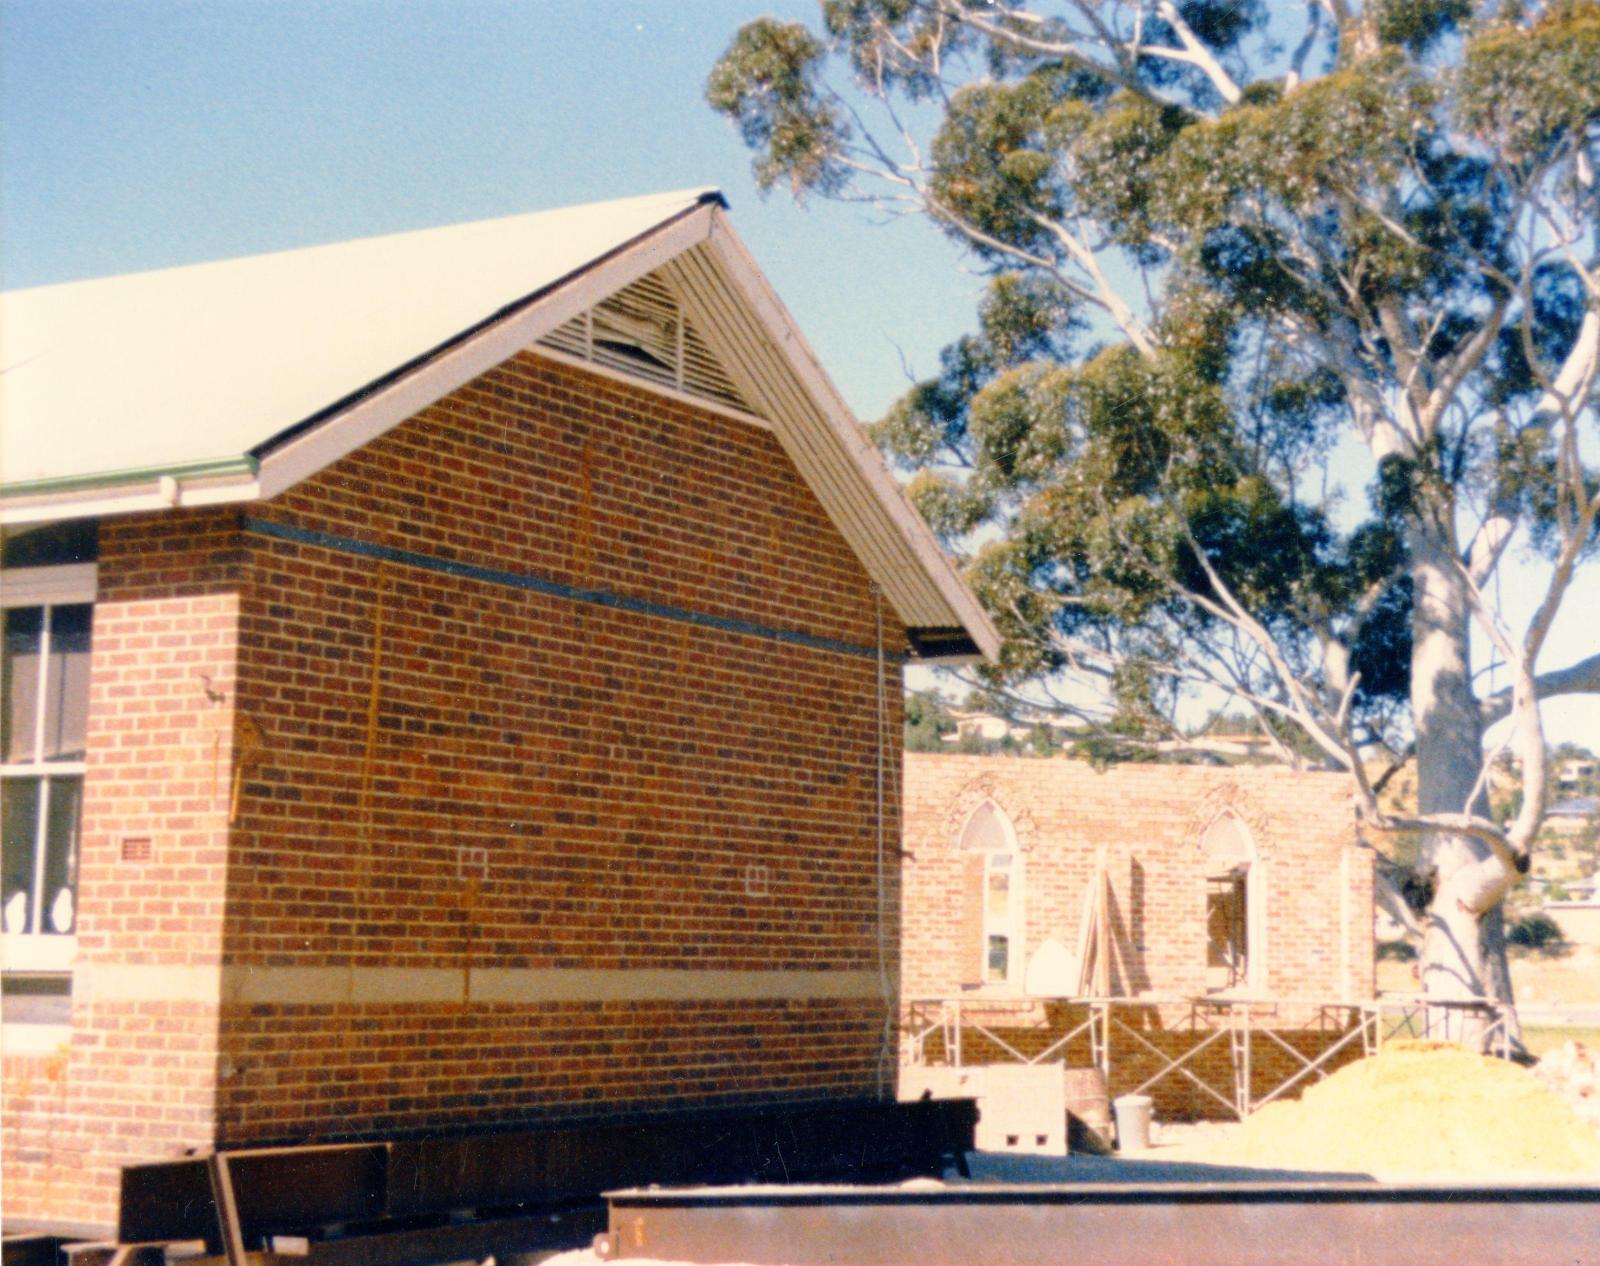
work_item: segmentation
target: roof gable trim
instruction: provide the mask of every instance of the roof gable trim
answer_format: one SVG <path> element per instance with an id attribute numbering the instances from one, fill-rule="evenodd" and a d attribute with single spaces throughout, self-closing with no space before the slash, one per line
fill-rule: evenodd
<path id="1" fill-rule="evenodd" d="M 767 341 L 787 363 L 826 424 L 836 447 L 871 492 L 871 497 L 971 639 L 964 648 L 945 628 L 917 630 L 928 635 L 927 657 L 949 660 L 995 659 L 1000 649 L 1000 635 L 884 462 L 883 457 L 863 431 L 785 307 L 724 217 L 715 213 L 707 245 L 746 304 L 766 330 Z"/>
<path id="2" fill-rule="evenodd" d="M 375 439 L 408 418 L 526 348 L 553 329 L 709 236 L 713 212 L 719 202 L 705 201 L 578 271 L 554 282 L 396 371 L 381 383 L 370 386 L 325 411 L 325 420 L 313 419 L 262 447 L 259 496 L 269 499 Z"/>

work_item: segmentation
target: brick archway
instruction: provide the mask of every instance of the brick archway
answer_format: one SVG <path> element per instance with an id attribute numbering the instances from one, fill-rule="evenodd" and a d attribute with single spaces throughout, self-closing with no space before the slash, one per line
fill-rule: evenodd
<path id="1" fill-rule="evenodd" d="M 1035 848 L 1039 835 L 1036 823 L 1019 795 L 994 773 L 985 773 L 966 784 L 950 802 L 946 810 L 941 842 L 952 850 L 959 850 L 965 829 L 973 813 L 985 802 L 993 803 L 1008 819 L 1020 851 L 1027 854 Z"/>
<path id="2" fill-rule="evenodd" d="M 1250 837 L 1258 857 L 1269 858 L 1275 850 L 1275 838 L 1266 816 L 1252 798 L 1235 782 L 1229 780 L 1216 785 L 1202 796 L 1185 824 L 1181 838 L 1196 850 L 1201 849 L 1207 832 L 1223 814 L 1231 814 L 1242 824 Z"/>

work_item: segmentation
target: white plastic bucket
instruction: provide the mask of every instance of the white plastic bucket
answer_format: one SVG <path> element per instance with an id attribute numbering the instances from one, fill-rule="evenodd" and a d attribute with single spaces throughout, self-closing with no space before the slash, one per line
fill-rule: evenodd
<path id="1" fill-rule="evenodd" d="M 1153 1100 L 1147 1095 L 1126 1095 L 1116 1099 L 1113 1104 L 1116 1122 L 1119 1151 L 1125 1152 L 1147 1150 L 1150 1146 L 1150 1129 L 1153 1111 Z"/>

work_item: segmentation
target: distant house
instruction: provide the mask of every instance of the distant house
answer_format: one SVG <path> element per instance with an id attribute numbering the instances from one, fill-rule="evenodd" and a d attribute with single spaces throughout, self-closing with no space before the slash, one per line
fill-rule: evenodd
<path id="1" fill-rule="evenodd" d="M 1573 881 L 1565 885 L 1566 889 L 1573 898 L 1579 900 L 1587 900 L 1600 899 L 1600 872 L 1595 872 L 1585 878 Z"/>
<path id="2" fill-rule="evenodd" d="M 1081 725 L 1058 715 L 1041 711 L 1023 710 L 1012 716 L 1003 716 L 995 713 L 952 709 L 949 714 L 957 727 L 943 738 L 943 742 L 951 746 L 974 742 L 988 744 L 999 743 L 1009 738 L 1020 745 L 1038 731 L 1050 732 L 1058 742 L 1071 742 L 1083 733 Z"/>
<path id="3" fill-rule="evenodd" d="M 991 655 L 995 633 L 883 466 L 733 231 L 717 195 L 693 191 L 15 293 L 0 307 L 4 564 L 4 1214 L 102 1229 L 113 1217 L 119 1167 L 185 1152 L 645 1111 L 881 1097 L 898 891 L 881 858 L 899 843 L 900 664 Z"/>
<path id="4" fill-rule="evenodd" d="M 1544 902 L 1542 909 L 1555 920 L 1562 932 L 1563 939 L 1569 943 L 1579 945 L 1600 945 L 1600 871 L 1565 885 L 1568 896 L 1565 900 Z"/>
<path id="5" fill-rule="evenodd" d="M 1092 731 L 1078 720 L 1042 710 L 1022 709 L 1010 716 L 989 712 L 952 710 L 948 713 L 956 728 L 941 739 L 945 745 L 966 751 L 987 750 L 1008 740 L 1020 748 L 1039 732 L 1048 733 L 1057 744 L 1065 746 L 1092 736 Z M 1272 759 L 1276 750 L 1272 739 L 1264 735 L 1203 734 L 1176 740 L 1162 740 L 1151 745 L 1152 752 L 1218 764 Z"/>
<path id="6" fill-rule="evenodd" d="M 1555 802 L 1546 809 L 1545 824 L 1548 829 L 1559 834 L 1576 834 L 1600 817 L 1600 799 L 1592 797 L 1574 797 Z"/>
<path id="7" fill-rule="evenodd" d="M 1597 766 L 1595 761 L 1586 759 L 1569 759 L 1558 764 L 1555 771 L 1555 782 L 1558 789 L 1564 791 L 1573 790 L 1596 777 Z"/>
<path id="8" fill-rule="evenodd" d="M 950 715 L 956 726 L 954 731 L 944 736 L 943 742 L 954 745 L 963 742 L 999 742 L 1021 729 L 1007 718 L 996 714 L 951 710 Z"/>

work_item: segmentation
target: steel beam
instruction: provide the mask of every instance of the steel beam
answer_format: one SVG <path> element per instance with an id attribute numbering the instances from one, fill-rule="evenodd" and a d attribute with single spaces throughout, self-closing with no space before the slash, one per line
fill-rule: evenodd
<path id="1" fill-rule="evenodd" d="M 250 1149 L 123 1169 L 117 1241 L 127 1243 L 205 1240 L 209 1251 L 241 1266 L 272 1236 L 299 1236 L 315 1242 L 348 1234 L 343 1228 L 360 1227 L 368 1234 L 445 1217 L 464 1221 L 597 1202 L 605 1189 L 649 1182 L 684 1183 L 869 1180 L 939 1173 L 971 1148 L 976 1111 L 971 1101 L 892 1102 L 874 1100 L 776 1108 L 722 1109 L 644 1120 L 573 1123 L 530 1130 L 458 1134 L 361 1143 Z"/>
<path id="2" fill-rule="evenodd" d="M 812 1266 L 848 1261 L 854 1266 L 1056 1266 L 1073 1259 L 1106 1266 L 1456 1266 L 1488 1261 L 1500 1266 L 1600 1263 L 1600 1240 L 1595 1233 L 1600 1185 L 1521 1187 L 1389 1186 L 1370 1183 L 1281 1185 L 1168 1183 L 1147 1185 L 943 1186 L 912 1184 L 896 1188 L 635 1190 L 611 1193 L 609 1231 L 595 1243 L 601 1255 L 623 1261 L 738 1262 L 759 1266 Z"/>

